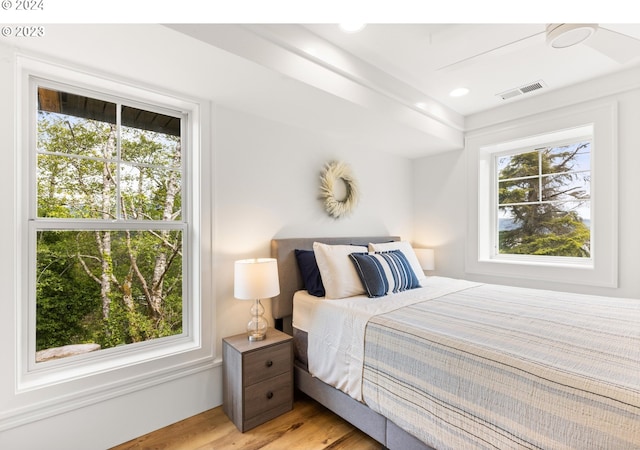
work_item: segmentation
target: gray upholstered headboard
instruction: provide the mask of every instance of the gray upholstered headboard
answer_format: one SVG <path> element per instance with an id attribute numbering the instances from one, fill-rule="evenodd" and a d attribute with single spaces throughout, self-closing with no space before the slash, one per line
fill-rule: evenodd
<path id="1" fill-rule="evenodd" d="M 272 314 L 276 323 L 276 327 L 290 333 L 290 324 L 293 311 L 293 296 L 296 291 L 304 288 L 302 278 L 299 271 L 295 254 L 295 249 L 312 250 L 314 241 L 329 244 L 343 244 L 366 245 L 371 242 L 375 243 L 401 240 L 399 236 L 365 236 L 363 237 L 342 237 L 320 238 L 295 238 L 275 239 L 271 240 L 271 257 L 277 259 L 280 285 L 280 294 L 272 299 Z"/>

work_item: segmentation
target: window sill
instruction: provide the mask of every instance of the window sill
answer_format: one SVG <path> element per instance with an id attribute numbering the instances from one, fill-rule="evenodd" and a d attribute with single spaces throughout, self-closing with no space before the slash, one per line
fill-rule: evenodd
<path id="1" fill-rule="evenodd" d="M 615 288 L 617 284 L 617 272 L 611 267 L 598 269 L 596 266 L 552 263 L 541 263 L 492 259 L 486 260 L 467 261 L 465 271 L 472 274 L 513 278 L 532 281 L 551 282 Z"/>

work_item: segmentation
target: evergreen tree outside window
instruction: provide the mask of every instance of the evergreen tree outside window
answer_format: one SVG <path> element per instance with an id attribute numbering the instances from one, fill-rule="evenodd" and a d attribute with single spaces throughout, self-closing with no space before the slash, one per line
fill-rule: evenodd
<path id="1" fill-rule="evenodd" d="M 574 142 L 556 144 L 497 155 L 495 161 L 497 187 L 497 255 L 511 254 L 562 257 L 591 258 L 591 209 L 590 200 L 591 168 L 591 139 L 582 139 Z"/>
<path id="2" fill-rule="evenodd" d="M 181 113 L 111 97 L 41 83 L 37 87 L 35 158 L 35 205 L 31 220 L 35 225 L 35 332 L 36 362 L 49 360 L 52 350 L 74 346 L 105 349 L 182 334 L 185 291 L 183 280 L 183 263 L 187 225 L 184 203 L 183 137 L 184 117 Z"/>

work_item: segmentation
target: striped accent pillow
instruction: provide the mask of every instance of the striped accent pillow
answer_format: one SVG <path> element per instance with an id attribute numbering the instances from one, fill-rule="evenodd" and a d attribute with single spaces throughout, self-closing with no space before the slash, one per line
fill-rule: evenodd
<path id="1" fill-rule="evenodd" d="M 354 265 L 368 297 L 380 297 L 388 294 L 416 288 L 420 286 L 419 282 L 405 255 L 399 250 L 371 253 L 352 253 L 349 255 Z"/>

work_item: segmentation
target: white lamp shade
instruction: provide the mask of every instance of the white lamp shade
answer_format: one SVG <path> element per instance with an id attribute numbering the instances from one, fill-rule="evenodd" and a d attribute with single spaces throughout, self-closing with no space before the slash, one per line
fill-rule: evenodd
<path id="1" fill-rule="evenodd" d="M 270 258 L 253 259 L 239 260 L 235 262 L 234 279 L 234 297 L 243 300 L 253 300 L 274 297 L 280 293 L 278 272 L 276 259 Z"/>
<path id="2" fill-rule="evenodd" d="M 435 270 L 435 264 L 434 251 L 433 249 L 419 248 L 414 249 L 414 250 L 421 266 L 423 270 Z"/>

